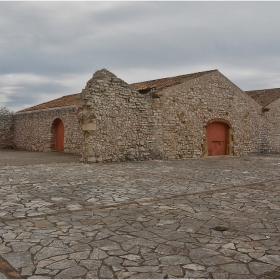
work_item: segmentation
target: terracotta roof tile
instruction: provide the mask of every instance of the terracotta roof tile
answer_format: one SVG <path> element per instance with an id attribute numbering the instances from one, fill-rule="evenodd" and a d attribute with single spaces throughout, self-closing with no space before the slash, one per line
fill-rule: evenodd
<path id="1" fill-rule="evenodd" d="M 63 97 L 52 100 L 48 102 L 43 103 L 20 111 L 18 112 L 25 112 L 29 111 L 46 109 L 58 107 L 68 106 L 72 105 L 76 105 L 76 99 L 78 95 L 79 94 L 74 94 L 70 95 L 64 96 Z"/>
<path id="2" fill-rule="evenodd" d="M 178 76 L 159 79 L 158 79 L 136 83 L 131 84 L 131 85 L 134 89 L 138 91 L 148 89 L 152 87 L 156 87 L 155 93 L 156 92 L 160 91 L 168 87 L 183 83 L 189 80 L 200 77 L 211 72 L 218 71 L 216 70 L 209 70 L 211 71 L 207 71 Z M 78 94 L 74 94 L 70 95 L 64 96 L 63 97 L 47 102 L 28 108 L 24 109 L 18 112 L 24 112 L 38 110 L 60 107 L 72 105 L 76 105 L 77 101 L 76 100 Z"/>
<path id="3" fill-rule="evenodd" d="M 245 91 L 245 92 L 257 102 L 264 107 L 268 105 L 279 98 L 280 98 L 280 88 L 275 88 L 273 89 L 265 89 L 261 90 Z"/>
<path id="4" fill-rule="evenodd" d="M 217 70 L 211 70 L 209 71 L 200 72 L 184 75 L 183 75 L 172 77 L 165 78 L 152 80 L 138 83 L 134 83 L 130 85 L 134 88 L 134 89 L 138 91 L 147 89 L 155 86 L 157 92 L 171 86 L 177 85 L 192 79 L 197 78 L 206 74 L 216 71 Z"/>

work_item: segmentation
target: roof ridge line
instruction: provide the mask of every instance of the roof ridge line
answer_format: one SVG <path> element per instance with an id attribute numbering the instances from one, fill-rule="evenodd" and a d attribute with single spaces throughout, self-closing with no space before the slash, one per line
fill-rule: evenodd
<path id="1" fill-rule="evenodd" d="M 279 86 L 278 88 L 269 88 L 254 90 L 247 90 L 244 92 L 252 92 L 259 91 L 272 90 L 278 90 L 276 89 L 280 90 Z"/>
<path id="2" fill-rule="evenodd" d="M 149 80 L 144 81 L 140 82 L 131 83 L 130 85 L 133 85 L 138 84 L 151 82 L 156 81 L 167 79 L 176 78 L 187 76 L 189 75 L 200 74 L 204 73 L 205 74 L 216 71 L 218 71 L 218 69 L 212 69 L 214 70 L 209 70 L 205 71 L 195 72 L 187 74 L 177 75 L 178 76 L 173 76 L 162 78 L 155 79 Z"/>

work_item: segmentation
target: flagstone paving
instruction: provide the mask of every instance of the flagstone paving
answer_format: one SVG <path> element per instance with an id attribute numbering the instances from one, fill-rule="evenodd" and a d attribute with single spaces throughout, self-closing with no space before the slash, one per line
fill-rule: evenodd
<path id="1" fill-rule="evenodd" d="M 78 158 L 65 155 L 63 161 L 56 162 L 57 156 L 49 157 L 44 161 L 44 153 L 32 153 L 32 159 L 39 157 L 39 161 L 28 161 L 17 157 L 15 165 L 5 159 L 5 152 L 0 151 L 0 278 L 52 278 L 56 279 L 75 278 L 203 278 L 280 278 L 280 156 L 220 157 L 167 161 L 155 161 L 102 164 L 80 164 Z"/>

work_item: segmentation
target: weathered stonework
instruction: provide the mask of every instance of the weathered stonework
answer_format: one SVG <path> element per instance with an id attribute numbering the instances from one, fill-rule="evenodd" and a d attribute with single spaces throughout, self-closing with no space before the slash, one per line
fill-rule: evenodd
<path id="1" fill-rule="evenodd" d="M 261 148 L 261 153 L 266 154 L 271 153 L 269 154 L 280 153 L 280 115 L 279 111 L 280 105 L 280 99 L 278 99 L 273 102 L 267 106 L 267 111 L 263 111 L 263 120 L 261 140 L 262 145 Z"/>
<path id="2" fill-rule="evenodd" d="M 231 82 L 219 72 L 216 71 L 203 76 L 164 90 L 160 99 L 160 104 L 162 120 L 163 148 L 165 156 L 170 159 L 175 158 L 202 157 L 207 155 L 206 132 L 206 125 L 212 120 L 220 121 L 228 124 L 230 129 L 232 138 L 231 140 L 233 147 L 231 151 L 231 155 L 242 155 L 258 153 L 260 149 L 260 129 L 262 124 L 261 119 L 262 115 L 261 106 Z"/>
<path id="3" fill-rule="evenodd" d="M 54 108 L 48 109 L 25 112 L 19 112 L 14 115 L 14 144 L 16 148 L 37 151 L 49 151 L 54 150 L 55 133 L 53 128 L 53 124 L 56 119 L 61 119 L 64 125 L 65 130 L 64 139 L 64 151 L 67 153 L 81 154 L 82 132 L 77 120 L 76 113 L 76 106 L 70 106 L 68 107 Z"/>
<path id="4" fill-rule="evenodd" d="M 12 142 L 11 122 L 5 121 L 2 125 L 2 142 L 13 143 L 16 148 L 41 151 L 49 151 L 55 149 L 55 125 L 59 119 L 64 125 L 64 151 L 70 153 L 81 154 L 83 162 L 104 162 L 159 159 L 196 158 L 211 155 L 212 151 L 208 151 L 207 130 L 214 123 L 226 128 L 225 145 L 226 155 L 238 155 L 280 153 L 280 115 L 278 111 L 280 103 L 280 89 L 273 90 L 273 96 L 263 95 L 263 90 L 257 93 L 253 91 L 246 93 L 235 85 L 217 70 L 208 71 L 149 81 L 130 85 L 117 77 L 106 69 L 96 71 L 81 93 L 67 96 L 23 110 L 14 115 L 14 138 Z M 258 101 L 258 97 L 262 102 L 270 100 L 267 107 Z"/>
<path id="5" fill-rule="evenodd" d="M 78 117 L 81 125 L 84 129 L 83 156 L 84 161 L 117 161 L 150 159 L 154 158 L 171 159 L 207 156 L 206 131 L 207 124 L 214 120 L 226 123 L 229 127 L 229 155 L 242 155 L 258 153 L 262 150 L 262 135 L 263 113 L 260 105 L 225 77 L 218 71 L 214 71 L 201 77 L 195 78 L 174 86 L 168 87 L 160 92 L 160 98 L 154 99 L 148 94 L 141 94 L 109 71 L 104 69 L 96 72 L 80 95 L 78 103 Z M 86 129 L 91 126 L 95 129 Z"/>
<path id="6" fill-rule="evenodd" d="M 104 69 L 95 73 L 92 79 L 88 81 L 87 85 L 78 98 L 78 118 L 84 134 L 83 147 L 83 160 L 88 161 L 96 162 L 109 161 L 144 160 L 157 157 L 157 152 L 153 138 L 154 120 L 155 115 L 152 107 L 153 101 L 151 97 L 146 95 L 142 95 L 118 77 Z"/>
<path id="7" fill-rule="evenodd" d="M 0 148 L 9 148 L 13 147 L 13 134 L 14 130 L 13 123 L 13 115 L 11 114 L 7 115 L 4 115 L 0 116 Z"/>

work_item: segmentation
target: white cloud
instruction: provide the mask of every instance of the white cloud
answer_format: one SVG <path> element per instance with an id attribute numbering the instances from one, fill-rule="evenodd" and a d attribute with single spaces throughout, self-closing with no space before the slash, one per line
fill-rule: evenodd
<path id="1" fill-rule="evenodd" d="M 91 78 L 91 75 L 87 75 L 87 73 L 80 73 L 68 75 L 64 75 L 53 77 L 31 74 L 22 74 L 18 73 L 14 74 L 0 75 L 0 106 L 7 106 L 13 110 L 16 111 L 61 97 L 62 96 L 81 92 L 85 86 L 87 81 Z M 53 89 L 50 92 L 49 88 Z"/>

